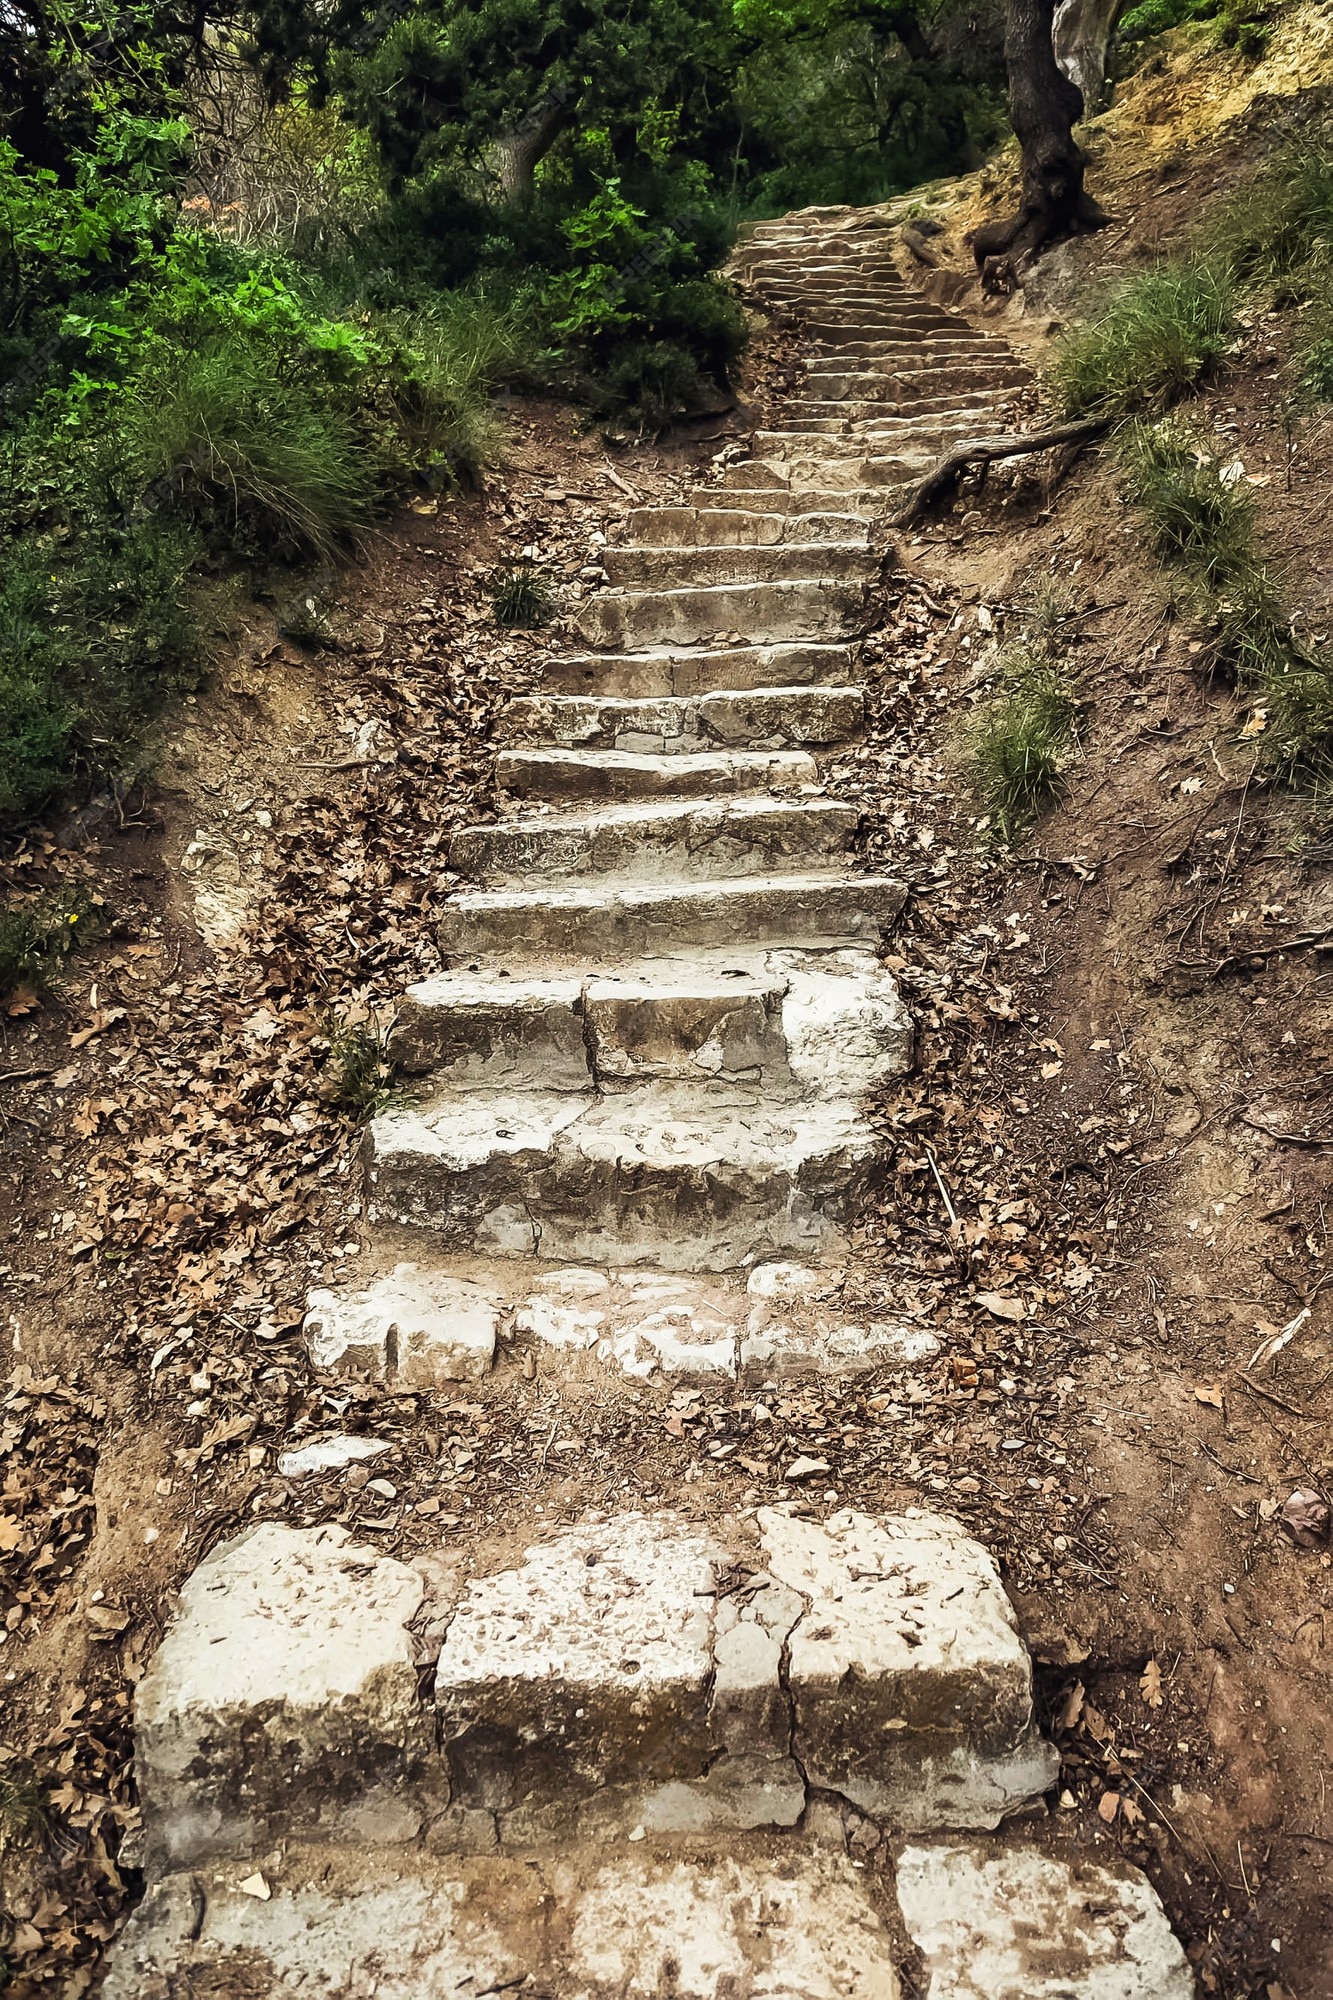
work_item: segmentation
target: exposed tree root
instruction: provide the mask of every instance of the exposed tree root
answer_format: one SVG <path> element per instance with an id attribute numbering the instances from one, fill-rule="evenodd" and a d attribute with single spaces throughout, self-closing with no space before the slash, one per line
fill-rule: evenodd
<path id="1" fill-rule="evenodd" d="M 1108 419 L 1087 419 L 1038 432 L 965 441 L 943 457 L 913 491 L 902 509 L 892 519 L 894 528 L 906 528 L 928 511 L 934 503 L 952 493 L 962 473 L 971 467 L 985 467 L 997 461 L 1064 446 L 1081 446 L 1103 435 L 1110 428 Z"/>

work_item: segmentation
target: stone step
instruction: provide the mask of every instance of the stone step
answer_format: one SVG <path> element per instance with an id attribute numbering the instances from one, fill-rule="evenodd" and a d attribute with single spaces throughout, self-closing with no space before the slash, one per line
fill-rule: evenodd
<path id="1" fill-rule="evenodd" d="M 805 751 L 715 749 L 666 755 L 637 754 L 626 751 L 545 747 L 501 750 L 496 759 L 497 782 L 502 789 L 518 797 L 545 799 L 632 800 L 667 796 L 709 798 L 813 785 L 819 776 L 814 759 Z"/>
<path id="2" fill-rule="evenodd" d="M 891 976 L 866 949 L 818 952 L 741 948 L 619 964 L 606 976 L 575 968 L 567 974 L 505 976 L 502 972 L 442 973 L 409 989 L 400 1004 L 392 1038 L 394 1060 L 410 1073 L 440 1072 L 452 1088 L 604 1090 L 644 1080 L 746 1083 L 856 1097 L 908 1071 L 912 1056 L 912 1025 Z"/>
<path id="3" fill-rule="evenodd" d="M 617 545 L 604 550 L 602 561 L 612 586 L 640 591 L 804 581 L 870 581 L 878 570 L 879 558 L 864 535 L 854 542 L 788 539 L 780 544 L 689 547 L 666 545 L 640 547 Z"/>
<path id="4" fill-rule="evenodd" d="M 704 504 L 710 493 L 722 495 L 722 504 L 730 504 L 729 495 L 762 495 L 765 507 L 777 506 L 776 494 L 780 490 L 788 492 L 791 506 L 803 506 L 814 495 L 823 506 L 831 503 L 835 495 L 842 495 L 845 503 L 882 508 L 886 503 L 883 490 L 896 482 L 891 463 L 888 467 L 868 456 L 848 455 L 840 460 L 811 458 L 799 450 L 795 458 L 777 455 L 734 462 L 724 471 L 719 488 L 701 489 L 700 504 Z"/>
<path id="5" fill-rule="evenodd" d="M 586 645 L 628 652 L 646 646 L 695 643 L 735 633 L 764 644 L 804 639 L 844 639 L 864 628 L 868 614 L 866 586 L 859 581 L 813 579 L 791 582 L 726 584 L 709 588 L 664 590 L 647 593 L 608 590 L 597 593 L 581 609 L 576 628 Z"/>
<path id="6" fill-rule="evenodd" d="M 855 809 L 827 799 L 781 800 L 763 796 L 702 805 L 695 802 L 611 808 L 575 816 L 555 814 L 467 828 L 453 837 L 449 850 L 450 870 L 487 887 L 520 881 L 558 882 L 585 875 L 625 882 L 672 878 L 686 881 L 780 872 L 785 866 L 804 871 L 836 863 L 849 849 L 860 816 Z"/>
<path id="7" fill-rule="evenodd" d="M 876 943 L 902 907 L 906 892 L 901 884 L 887 877 L 814 873 L 726 880 L 707 886 L 667 883 L 621 888 L 590 886 L 539 891 L 462 891 L 447 902 L 438 930 L 440 948 L 451 958 L 467 962 L 493 952 L 507 958 L 558 956 L 604 967 L 630 956 L 670 955 L 693 946 L 730 946 L 740 939 L 746 948 L 785 944 L 826 947 Z"/>
<path id="8" fill-rule="evenodd" d="M 823 687 L 851 682 L 856 672 L 856 647 L 813 640 L 804 645 L 706 647 L 689 651 L 664 647 L 639 653 L 561 653 L 547 660 L 542 675 L 547 687 L 571 694 L 589 694 L 606 687 L 631 700 L 654 700 L 663 695 L 684 698 L 706 694 L 743 692 L 754 688 Z"/>
<path id="9" fill-rule="evenodd" d="M 366 1216 L 371 1223 L 425 1232 L 442 1251 L 467 1255 L 550 1259 L 583 1263 L 652 1264 L 671 1271 L 721 1271 L 789 1255 L 805 1261 L 835 1260 L 846 1252 L 846 1231 L 884 1171 L 878 1136 L 849 1101 L 774 1100 L 753 1089 L 699 1091 L 697 1084 L 643 1082 L 630 1091 L 601 1097 L 568 1092 L 455 1092 L 421 1108 L 387 1110 L 372 1121 L 366 1138 Z"/>
<path id="10" fill-rule="evenodd" d="M 734 507 L 693 507 L 632 509 L 624 519 L 625 542 L 642 548 L 698 549 L 708 547 L 756 547 L 787 543 L 865 545 L 868 538 L 867 516 L 851 511 L 785 508 L 742 510 Z"/>
<path id="11" fill-rule="evenodd" d="M 813 397 L 792 399 L 784 413 L 784 421 L 792 432 L 847 436 L 875 436 L 890 426 L 911 436 L 932 434 L 943 424 L 954 424 L 964 401 L 969 421 L 985 415 L 994 416 L 1011 398 L 1012 386 L 976 384 L 967 391 L 965 399 L 961 391 L 951 395 L 894 395 L 872 400 L 849 400 Z"/>
<path id="12" fill-rule="evenodd" d="M 670 1513 L 619 1513 L 534 1539 L 517 1565 L 495 1558 L 470 1573 L 448 1555 L 419 1569 L 352 1542 L 341 1527 L 299 1529 L 268 1522 L 220 1548 L 187 1581 L 169 1631 L 135 1693 L 137 1771 L 150 1867 L 195 1867 L 306 1840 L 358 1853 L 422 1840 L 433 1853 L 547 1853 L 575 1841 L 701 1835 L 794 1825 L 806 1808 L 808 1786 L 832 1793 L 900 1833 L 989 1828 L 1053 1784 L 1059 1763 L 1034 1723 L 1031 1667 L 991 1557 L 951 1518 L 927 1513 L 834 1513 L 821 1522 L 771 1506 L 717 1534 Z"/>
<path id="13" fill-rule="evenodd" d="M 854 686 L 831 689 L 806 686 L 750 690 L 719 690 L 691 698 L 621 699 L 605 696 L 540 695 L 515 699 L 505 712 L 506 729 L 517 741 L 656 754 L 693 753 L 723 745 L 770 749 L 843 742 L 857 733 L 864 722 L 865 690 Z"/>
<path id="14" fill-rule="evenodd" d="M 290 2000 L 293 1993 L 328 2000 L 374 1995 L 380 2000 L 504 2000 L 634 2000 L 651 1994 L 691 2000 L 901 2000 L 893 1940 L 870 1883 L 848 1855 L 817 1850 L 771 1853 L 760 1836 L 708 1854 L 683 1857 L 670 1846 L 581 1851 L 543 1869 L 525 1857 L 436 1857 L 403 1846 L 375 1856 L 373 1868 L 344 1851 L 302 1846 L 232 1866 L 204 1883 L 193 1873 L 171 1874 L 154 1886 L 113 1950 L 105 2000 Z M 1139 2000 L 1139 1989 L 1120 1988 L 1126 2000 Z"/>

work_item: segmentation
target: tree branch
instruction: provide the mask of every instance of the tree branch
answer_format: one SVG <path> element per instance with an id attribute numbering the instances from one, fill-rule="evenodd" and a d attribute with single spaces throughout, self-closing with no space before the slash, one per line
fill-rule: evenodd
<path id="1" fill-rule="evenodd" d="M 1110 428 L 1109 419 L 1098 418 L 1062 425 L 1045 431 L 965 441 L 943 457 L 913 491 L 891 523 L 896 528 L 908 527 L 937 501 L 952 491 L 962 473 L 971 466 L 985 467 L 995 461 L 1034 453 L 1066 445 L 1083 445 L 1102 435 Z"/>

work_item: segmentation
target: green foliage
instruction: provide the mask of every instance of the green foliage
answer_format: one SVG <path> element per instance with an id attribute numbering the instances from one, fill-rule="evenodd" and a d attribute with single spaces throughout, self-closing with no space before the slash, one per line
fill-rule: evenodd
<path id="1" fill-rule="evenodd" d="M 73 887 L 0 907 L 0 1001 L 8 1001 L 21 987 L 40 998 L 60 985 L 66 960 L 96 933 L 96 908 L 82 888 Z M 6 1821 L 6 1797 L 0 1772 L 0 1827 Z"/>
<path id="2" fill-rule="evenodd" d="M 1075 742 L 1079 700 L 1067 677 L 1060 641 L 1061 607 L 1051 598 L 1037 598 L 1023 636 L 1001 648 L 997 663 L 997 692 L 980 705 L 963 734 L 964 765 L 970 782 L 989 819 L 990 830 L 999 841 L 1010 846 L 1024 835 L 1061 795 L 1062 775 Z"/>
<path id="3" fill-rule="evenodd" d="M 1142 272 L 1110 294 L 1092 319 L 1065 339 L 1052 375 L 1065 412 L 1070 415 L 1101 414 L 1115 418 L 1165 410 L 1212 377 L 1233 343 L 1237 325 L 1237 305 L 1229 270 L 1222 260 L 1196 260 L 1178 264 L 1164 263 Z"/>
<path id="4" fill-rule="evenodd" d="M 33 1775 L 17 1769 L 0 1769 L 0 1838 L 18 1845 L 26 1845 L 34 1839 L 46 1823 L 48 1810 L 48 1788 Z M 0 958 L 0 990 L 4 982 L 3 958 Z"/>
<path id="5" fill-rule="evenodd" d="M 58 542 L 30 535 L 9 543 L 0 587 L 0 819 L 32 812 L 68 788 L 103 777 L 134 756 L 149 722 L 168 694 L 194 680 L 200 661 L 200 643 L 187 595 L 192 549 L 178 533 L 147 523 L 124 533 L 96 531 Z"/>
<path id="6" fill-rule="evenodd" d="M 497 622 L 511 628 L 538 629 L 550 623 L 555 611 L 555 596 L 549 581 L 538 571 L 525 565 L 503 567 L 496 575 L 492 587 L 493 612 Z"/>
<path id="7" fill-rule="evenodd" d="M 1249 60 L 1257 60 L 1264 52 L 1271 37 L 1266 0 L 1144 0 L 1121 16 L 1116 32 L 1122 50 L 1135 51 L 1140 45 L 1169 30 L 1197 23 L 1215 23 L 1215 38 L 1223 47 L 1234 47 Z"/>
<path id="8" fill-rule="evenodd" d="M 1179 576 L 1194 607 L 1212 629 L 1217 657 L 1260 697 L 1244 733 L 1276 775 L 1325 782 L 1333 775 L 1333 660 L 1296 639 L 1285 615 L 1278 578 L 1258 547 L 1256 500 L 1234 461 L 1217 442 L 1177 416 L 1156 425 L 1138 424 L 1128 427 L 1120 442 L 1127 485 L 1143 516 L 1153 547 L 1165 564 Z"/>
<path id="9" fill-rule="evenodd" d="M 394 1071 L 388 1048 L 388 1028 L 373 1016 L 356 1020 L 331 1018 L 327 1024 L 328 1052 L 325 1068 L 326 1087 L 331 1100 L 357 1123 L 374 1115 L 388 1103 L 393 1093 Z"/>

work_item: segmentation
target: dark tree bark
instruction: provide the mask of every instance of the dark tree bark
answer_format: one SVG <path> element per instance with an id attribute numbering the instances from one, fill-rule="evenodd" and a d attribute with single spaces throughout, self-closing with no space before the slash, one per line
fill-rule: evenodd
<path id="1" fill-rule="evenodd" d="M 1021 206 L 1016 216 L 980 227 L 973 236 L 973 249 L 984 289 L 996 292 L 1012 290 L 1022 267 L 1052 243 L 1102 224 L 1108 218 L 1084 189 L 1085 156 L 1073 138 L 1073 127 L 1084 111 L 1081 90 L 1060 69 L 1054 53 L 1053 22 L 1056 0 L 1008 0 L 1005 48 L 1011 120 L 1020 145 L 1022 168 Z"/>
<path id="2" fill-rule="evenodd" d="M 535 169 L 571 118 L 574 107 L 574 93 L 568 90 L 555 90 L 534 104 L 510 131 L 501 137 L 495 148 L 495 165 L 501 187 L 507 200 L 526 203 L 533 195 Z"/>

